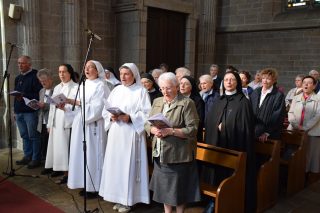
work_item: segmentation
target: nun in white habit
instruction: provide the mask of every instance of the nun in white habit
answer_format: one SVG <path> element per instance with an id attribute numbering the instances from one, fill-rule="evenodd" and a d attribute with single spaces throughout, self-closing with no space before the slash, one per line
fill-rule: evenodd
<path id="1" fill-rule="evenodd" d="M 50 129 L 46 159 L 45 166 L 46 170 L 52 168 L 54 172 L 63 171 L 68 171 L 69 147 L 69 138 L 70 130 L 72 123 L 67 121 L 65 118 L 65 111 L 71 111 L 72 105 L 68 104 L 63 104 L 55 105 L 51 104 L 49 114 L 47 128 Z M 61 83 L 57 85 L 54 89 L 53 93 L 53 97 L 60 94 L 64 94 L 67 98 L 74 99 L 76 94 L 77 89 L 77 85 L 74 81 L 74 71 L 71 65 L 67 64 L 61 64 L 58 70 Z M 67 174 L 66 172 L 64 177 L 61 181 L 61 183 L 66 183 Z"/>
<path id="2" fill-rule="evenodd" d="M 141 86 L 139 71 L 136 65 L 132 63 L 124 63 L 119 70 L 122 84 L 113 89 L 109 97 L 103 110 L 103 116 L 105 123 L 105 131 L 109 130 L 108 137 L 108 142 L 105 155 L 102 178 L 99 193 L 104 200 L 115 203 L 113 209 L 122 212 L 128 212 L 133 205 L 137 203 L 149 203 L 148 174 L 148 169 L 146 145 L 144 126 L 151 108 L 148 92 Z M 117 107 L 126 114 L 116 116 L 107 111 L 107 107 Z"/>
<path id="3" fill-rule="evenodd" d="M 106 142 L 106 134 L 104 130 L 104 122 L 102 116 L 102 112 L 104 105 L 103 100 L 107 98 L 110 92 L 104 81 L 104 77 L 105 75 L 104 70 L 100 62 L 91 60 L 86 63 L 85 72 L 86 79 L 85 84 L 85 103 L 84 105 L 83 92 L 83 83 L 80 87 L 79 93 L 80 97 L 75 103 L 81 107 L 75 113 L 69 112 L 69 118 L 71 118 L 73 113 L 75 115 L 72 126 L 71 142 L 70 147 L 69 175 L 68 182 L 69 189 L 84 188 L 84 178 L 83 180 L 84 170 L 83 143 L 83 118 L 85 121 L 85 126 L 87 150 L 86 188 L 88 198 L 89 196 L 97 196 L 97 191 L 99 190 Z M 79 194 L 84 196 L 84 191 Z M 73 99 L 68 101 L 73 102 Z M 85 112 L 85 119 L 83 116 Z"/>

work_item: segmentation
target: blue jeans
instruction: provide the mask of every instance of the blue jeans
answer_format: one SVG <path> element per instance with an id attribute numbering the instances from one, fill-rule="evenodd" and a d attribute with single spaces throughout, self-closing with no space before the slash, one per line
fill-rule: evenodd
<path id="1" fill-rule="evenodd" d="M 34 111 L 36 112 L 24 113 L 17 113 L 16 116 L 16 121 L 20 134 L 20 135 L 23 140 L 23 145 L 24 157 L 29 158 L 33 160 L 40 160 L 41 157 L 40 152 L 41 142 L 40 138 L 40 134 L 37 130 L 38 118 L 38 111 Z"/>

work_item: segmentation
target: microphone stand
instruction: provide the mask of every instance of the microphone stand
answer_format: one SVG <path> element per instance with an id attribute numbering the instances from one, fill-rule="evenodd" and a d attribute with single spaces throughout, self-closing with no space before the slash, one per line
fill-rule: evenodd
<path id="1" fill-rule="evenodd" d="M 7 102 L 8 116 L 7 123 L 9 128 L 8 135 L 9 146 L 10 154 L 10 171 L 8 172 L 4 172 L 2 173 L 8 176 L 1 181 L 2 182 L 10 177 L 16 176 L 31 177 L 39 178 L 39 176 L 37 175 L 31 175 L 17 174 L 16 175 L 15 170 L 13 167 L 13 151 L 12 132 L 12 126 L 11 117 L 11 110 L 10 93 L 9 95 L 10 89 L 10 73 L 8 72 L 8 68 L 10 63 L 13 50 L 15 46 L 16 45 L 11 44 L 10 47 L 9 57 L 6 65 L 6 69 L 3 77 L 3 81 L 1 86 L 0 97 L 1 100 L 3 91 L 4 87 L 4 83 L 6 79 L 7 81 L 7 86 L 6 84 L 7 92 L 7 98 L 8 104 Z"/>
<path id="2" fill-rule="evenodd" d="M 86 131 L 85 124 L 86 126 L 85 119 L 85 79 L 86 81 L 85 72 L 85 68 L 91 48 L 92 43 L 94 38 L 94 34 L 92 33 L 91 32 L 89 43 L 85 57 L 84 64 L 83 62 L 82 72 L 77 91 L 72 109 L 73 110 L 74 110 L 76 102 L 76 99 L 79 93 L 81 83 L 83 83 L 83 100 L 81 103 L 81 109 L 83 113 L 83 119 L 82 117 L 83 127 L 83 158 L 84 156 L 83 164 L 84 162 L 83 168 L 84 173 L 83 177 L 84 185 L 84 213 L 88 213 L 99 212 L 99 211 L 98 207 L 91 211 L 89 210 L 87 210 L 87 200 L 86 185 L 86 181 L 87 177 L 86 176 L 87 156 L 87 150 L 86 135 Z"/>

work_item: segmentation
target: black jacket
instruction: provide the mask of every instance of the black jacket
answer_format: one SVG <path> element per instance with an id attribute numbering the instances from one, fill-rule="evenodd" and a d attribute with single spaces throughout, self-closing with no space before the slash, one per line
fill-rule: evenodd
<path id="1" fill-rule="evenodd" d="M 32 71 L 31 71 L 25 75 L 19 74 L 15 79 L 15 86 L 13 90 L 18 91 L 23 93 L 23 97 L 25 97 L 31 100 L 34 99 L 39 100 L 39 91 L 41 90 L 42 86 L 39 81 L 36 75 L 37 74 L 37 70 L 32 69 Z M 15 98 L 14 103 L 14 112 L 16 113 L 20 113 L 33 112 L 35 111 L 31 108 L 25 105 L 25 103 L 23 99 L 21 100 L 17 100 L 17 98 Z"/>
<path id="2" fill-rule="evenodd" d="M 157 89 L 153 90 L 155 91 L 149 92 L 148 90 L 148 93 L 150 98 L 151 106 L 153 103 L 154 99 L 159 98 L 157 97 L 162 97 L 163 96 L 161 92 Z"/>
<path id="3" fill-rule="evenodd" d="M 190 97 L 194 102 L 196 106 L 197 112 L 200 120 L 199 122 L 197 136 L 197 141 L 199 142 L 203 142 L 203 132 L 205 116 L 205 104 L 203 100 L 200 95 L 196 96 L 191 95 Z"/>
<path id="4" fill-rule="evenodd" d="M 262 88 L 258 88 L 254 90 L 250 97 L 255 118 L 255 136 L 256 138 L 260 136 L 264 133 L 268 133 L 270 139 L 280 139 L 280 132 L 283 128 L 283 124 L 286 112 L 285 109 L 285 97 L 283 93 L 279 92 L 277 87 L 274 86 L 272 91 L 266 96 L 260 108 L 259 105 Z"/>
<path id="5" fill-rule="evenodd" d="M 254 133 L 254 118 L 252 108 L 249 100 L 245 97 L 242 92 L 229 96 L 223 95 L 217 99 L 214 105 L 209 112 L 206 118 L 206 127 L 205 142 L 216 146 L 239 151 L 246 152 L 247 156 L 246 171 L 246 212 L 254 212 L 256 203 L 256 179 Z M 215 170 L 213 183 L 216 184 L 232 174 L 234 172 L 225 168 L 217 167 Z M 222 124 L 221 131 L 217 130 L 220 123 Z"/>

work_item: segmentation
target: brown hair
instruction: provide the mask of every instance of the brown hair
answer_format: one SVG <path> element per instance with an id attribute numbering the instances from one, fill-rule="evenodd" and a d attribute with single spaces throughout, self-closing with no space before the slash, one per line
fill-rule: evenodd
<path id="1" fill-rule="evenodd" d="M 266 68 L 260 71 L 262 72 L 260 72 L 261 76 L 265 75 L 268 75 L 271 76 L 276 82 L 278 78 L 278 73 L 276 69 L 274 68 Z"/>
<path id="2" fill-rule="evenodd" d="M 246 76 L 247 80 L 246 84 L 250 84 L 249 83 L 251 79 L 251 76 L 249 72 L 244 70 L 243 70 L 239 72 L 239 76 L 240 74 L 244 74 Z"/>

